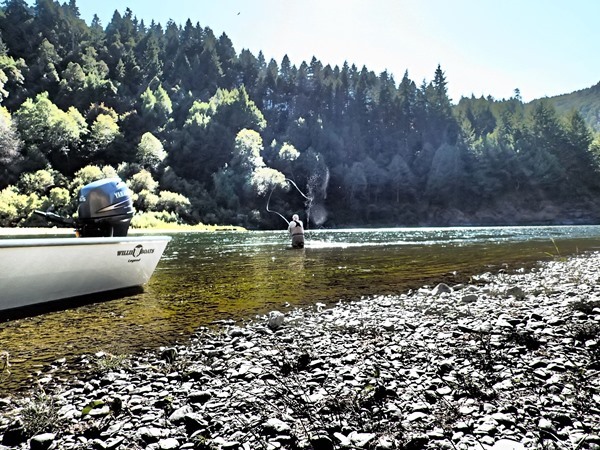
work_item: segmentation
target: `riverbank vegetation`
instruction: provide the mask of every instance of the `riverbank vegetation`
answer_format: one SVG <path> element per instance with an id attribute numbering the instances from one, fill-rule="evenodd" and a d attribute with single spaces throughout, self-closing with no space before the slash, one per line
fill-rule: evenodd
<path id="1" fill-rule="evenodd" d="M 600 142 L 592 130 L 600 128 L 592 105 L 582 103 L 579 93 L 572 104 L 581 110 L 568 110 L 569 101 L 562 95 L 556 110 L 552 98 L 524 104 L 517 89 L 512 99 L 462 98 L 456 104 L 448 97 L 446 73 L 438 65 L 431 81 L 415 82 L 406 74 L 377 73 L 352 65 L 332 66 L 315 58 L 295 64 L 286 57 L 279 62 L 244 49 L 237 51 L 225 33 L 216 37 L 211 29 L 198 23 L 144 23 L 130 10 L 116 11 L 108 25 L 101 24 L 97 17 L 89 25 L 80 18 L 76 1 L 37 0 L 32 8 L 22 0 L 5 0 L 0 12 L 0 226 L 43 226 L 31 211 L 51 208 L 60 214 L 73 214 L 78 188 L 103 176 L 121 176 L 132 190 L 139 223 L 226 224 L 255 228 L 281 227 L 281 219 L 266 208 L 287 213 L 305 211 L 310 226 L 516 224 L 541 223 L 591 223 L 600 219 L 598 161 Z M 287 180 L 293 180 L 311 201 L 299 194 Z"/>

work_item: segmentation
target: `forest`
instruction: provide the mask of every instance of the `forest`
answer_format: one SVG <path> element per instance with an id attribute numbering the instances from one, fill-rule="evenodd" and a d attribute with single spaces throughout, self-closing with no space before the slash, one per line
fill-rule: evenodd
<path id="1" fill-rule="evenodd" d="M 597 223 L 600 218 L 599 101 L 591 110 L 583 95 L 577 94 L 578 103 L 540 99 L 525 105 L 517 89 L 511 99 L 463 98 L 454 103 L 449 97 L 447 75 L 439 65 L 429 81 L 413 82 L 406 71 L 400 78 L 353 65 L 333 66 L 315 59 L 295 65 L 285 56 L 280 62 L 244 49 L 237 51 L 225 33 L 217 37 L 210 28 L 199 23 L 143 23 L 132 10 L 116 11 L 106 26 L 96 16 L 89 25 L 81 18 L 76 1 L 37 0 L 32 8 L 23 0 L 5 0 L 0 9 L 0 227 L 44 226 L 32 212 L 37 208 L 67 215 L 75 213 L 77 193 L 82 186 L 99 178 L 118 176 L 127 182 L 137 211 L 133 226 L 157 226 L 164 223 L 238 225 L 254 230 L 286 227 L 274 210 L 288 217 L 298 212 L 310 228 L 404 226 L 439 226 Z M 592 88 L 598 97 L 600 84 Z"/>

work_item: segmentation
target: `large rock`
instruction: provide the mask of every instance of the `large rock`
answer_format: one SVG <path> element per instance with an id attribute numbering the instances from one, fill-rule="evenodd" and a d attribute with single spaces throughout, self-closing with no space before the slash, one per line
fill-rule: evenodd
<path id="1" fill-rule="evenodd" d="M 282 313 L 278 311 L 271 311 L 268 316 L 268 326 L 270 329 L 275 331 L 283 326 L 285 319 L 285 315 Z"/>
<path id="2" fill-rule="evenodd" d="M 26 436 L 24 428 L 22 422 L 19 420 L 14 421 L 4 432 L 2 440 L 2 444 L 6 446 L 16 446 L 26 441 Z"/>
<path id="3" fill-rule="evenodd" d="M 52 444 L 56 436 L 54 433 L 43 433 L 35 436 L 30 439 L 30 450 L 47 450 Z"/>
<path id="4" fill-rule="evenodd" d="M 452 288 L 450 288 L 447 284 L 443 283 L 439 283 L 433 290 L 431 294 L 437 296 L 443 293 L 450 293 L 452 292 Z"/>

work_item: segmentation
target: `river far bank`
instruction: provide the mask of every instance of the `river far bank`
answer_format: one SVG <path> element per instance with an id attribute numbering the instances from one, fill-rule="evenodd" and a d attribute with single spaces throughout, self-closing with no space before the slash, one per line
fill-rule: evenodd
<path id="1" fill-rule="evenodd" d="M 396 296 L 375 296 L 328 307 L 320 304 L 283 313 L 275 312 L 243 322 L 223 322 L 198 330 L 188 342 L 138 355 L 82 354 L 75 363 L 86 376 L 57 376 L 66 361 L 61 359 L 41 372 L 30 393 L 0 399 L 0 449 L 302 449 L 600 449 L 600 313 L 600 254 L 593 253 L 546 262 L 514 272 L 483 273 L 462 284 L 427 286 Z"/>

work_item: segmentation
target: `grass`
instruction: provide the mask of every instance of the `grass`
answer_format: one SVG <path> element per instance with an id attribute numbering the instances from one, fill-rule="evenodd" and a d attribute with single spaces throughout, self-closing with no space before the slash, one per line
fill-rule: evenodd
<path id="1" fill-rule="evenodd" d="M 93 369 L 92 369 L 94 373 L 103 373 L 120 370 L 129 367 L 129 360 L 127 355 L 115 355 L 108 353 L 100 352 L 99 355 L 94 358 L 93 363 Z"/>
<path id="2" fill-rule="evenodd" d="M 57 431 L 60 427 L 61 423 L 58 412 L 59 408 L 56 404 L 53 397 L 46 394 L 42 389 L 38 389 L 33 395 L 30 400 L 26 403 L 21 412 L 21 418 L 26 436 L 33 436 L 41 433 Z"/>

